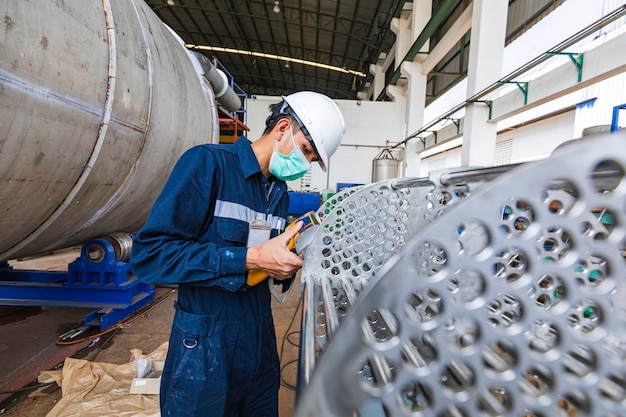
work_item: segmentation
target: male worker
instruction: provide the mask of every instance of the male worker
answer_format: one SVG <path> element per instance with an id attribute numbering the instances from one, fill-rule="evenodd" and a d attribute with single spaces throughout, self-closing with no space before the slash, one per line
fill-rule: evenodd
<path id="1" fill-rule="evenodd" d="M 135 237 L 131 255 L 132 271 L 144 282 L 158 284 L 178 284 L 178 298 L 160 390 L 161 416 L 166 417 L 200 416 L 278 417 L 279 364 L 269 288 L 266 282 L 253 286 L 246 284 L 247 270 L 262 270 L 278 281 L 291 278 L 302 265 L 302 260 L 286 246 L 302 225 L 297 225 L 280 234 L 285 227 L 289 200 L 285 181 L 300 178 L 310 169 L 310 162 L 317 161 L 325 172 L 329 158 L 339 146 L 345 125 L 341 111 L 331 99 L 319 93 L 304 91 L 291 94 L 272 107 L 262 136 L 252 143 L 243 136 L 234 145 L 201 145 L 188 150 L 177 163 L 145 224 Z M 266 238 L 247 248 L 250 225 L 252 220 L 268 222 L 271 231 Z"/>

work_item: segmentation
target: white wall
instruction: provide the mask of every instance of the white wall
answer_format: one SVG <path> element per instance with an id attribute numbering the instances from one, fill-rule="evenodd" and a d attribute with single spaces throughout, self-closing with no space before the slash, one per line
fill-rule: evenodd
<path id="1" fill-rule="evenodd" d="M 515 129 L 498 134 L 498 143 L 507 140 L 512 140 L 510 159 L 508 163 L 512 164 L 547 158 L 559 144 L 574 138 L 573 133 L 573 128 L 575 115 L 575 111 L 570 111 L 563 114 L 553 117 Z"/>
<path id="2" fill-rule="evenodd" d="M 398 141 L 403 137 L 404 127 L 404 103 L 362 101 L 350 100 L 335 100 L 342 111 L 346 122 L 346 129 L 342 144 L 330 161 L 329 169 L 326 174 L 315 163 L 311 172 L 310 181 L 310 186 L 307 190 L 320 192 L 328 188 L 336 191 L 336 183 L 370 183 L 372 174 L 372 162 L 374 158 L 384 147 L 388 145 L 387 141 Z M 265 121 L 269 113 L 269 105 L 279 102 L 281 97 L 267 96 L 254 96 L 248 100 L 247 113 L 247 124 L 250 129 L 248 136 L 253 141 L 260 137 L 265 127 Z M 293 190 L 302 190 L 301 181 L 294 181 L 289 183 L 289 187 Z"/>
<path id="3" fill-rule="evenodd" d="M 559 144 L 574 138 L 572 134 L 576 112 L 572 110 L 534 123 L 498 133 L 496 143 L 496 165 L 503 165 L 520 163 L 547 158 Z M 446 168 L 453 168 L 461 166 L 461 148 L 457 147 L 423 159 L 420 173 L 421 177 L 428 176 L 429 172 Z"/>
<path id="4" fill-rule="evenodd" d="M 424 159 L 421 162 L 419 177 L 427 177 L 430 172 L 447 168 L 453 168 L 461 166 L 461 146 L 445 151 Z"/>

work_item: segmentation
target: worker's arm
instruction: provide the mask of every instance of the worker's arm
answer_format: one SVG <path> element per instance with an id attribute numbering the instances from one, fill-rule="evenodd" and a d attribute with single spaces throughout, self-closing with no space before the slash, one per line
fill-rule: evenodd
<path id="1" fill-rule="evenodd" d="M 216 194 L 213 185 L 218 183 L 220 174 L 212 153 L 205 148 L 192 148 L 183 155 L 176 165 L 159 197 L 153 207 L 146 223 L 134 238 L 131 256 L 131 266 L 134 273 L 143 281 L 148 283 L 167 284 L 202 282 L 202 285 L 219 286 L 234 292 L 245 284 L 246 247 L 223 247 L 199 238 L 212 220 Z"/>
<path id="2" fill-rule="evenodd" d="M 299 232 L 303 225 L 303 222 L 298 222 L 297 224 L 289 228 L 280 235 L 260 245 L 249 248 L 246 257 L 246 270 L 261 270 L 267 272 L 267 274 L 277 280 L 283 280 L 292 277 L 302 266 L 303 260 L 288 248 L 289 241 Z"/>

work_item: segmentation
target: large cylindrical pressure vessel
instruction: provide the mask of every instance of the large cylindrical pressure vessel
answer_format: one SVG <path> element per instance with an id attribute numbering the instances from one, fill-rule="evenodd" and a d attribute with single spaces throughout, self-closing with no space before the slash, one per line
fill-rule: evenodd
<path id="1" fill-rule="evenodd" d="M 0 0 L 0 15 L 4 16 L 0 36 L 0 231 L 0 260 L 12 259 L 82 243 L 91 238 L 113 232 L 134 232 L 141 226 L 178 157 L 191 146 L 219 140 L 217 114 L 212 90 L 196 69 L 181 41 L 163 24 L 143 0 L 59 1 L 20 0 Z"/>

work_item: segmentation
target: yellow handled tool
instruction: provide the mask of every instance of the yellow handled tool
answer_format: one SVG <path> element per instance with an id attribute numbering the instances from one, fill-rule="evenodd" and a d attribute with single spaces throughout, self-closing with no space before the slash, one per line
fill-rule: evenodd
<path id="1" fill-rule="evenodd" d="M 315 211 L 310 211 L 299 217 L 287 226 L 286 230 L 298 223 L 300 221 L 305 222 L 299 232 L 295 234 L 293 238 L 289 241 L 287 246 L 292 252 L 296 253 L 296 242 L 299 236 L 306 230 L 314 226 L 317 226 L 321 224 L 320 220 Z M 250 287 L 258 284 L 268 278 L 267 272 L 260 270 L 251 270 L 248 272 L 247 283 Z M 304 253 L 298 253 L 299 256 L 304 257 Z"/>

